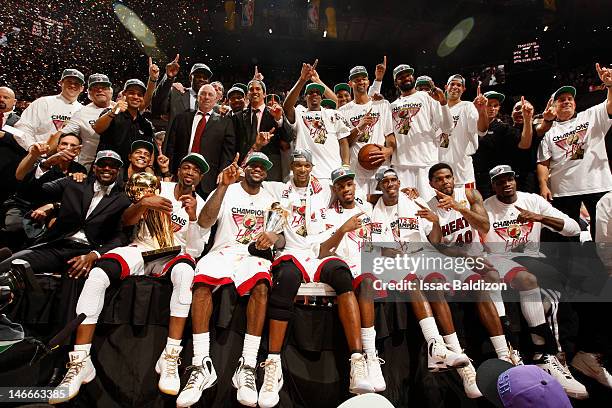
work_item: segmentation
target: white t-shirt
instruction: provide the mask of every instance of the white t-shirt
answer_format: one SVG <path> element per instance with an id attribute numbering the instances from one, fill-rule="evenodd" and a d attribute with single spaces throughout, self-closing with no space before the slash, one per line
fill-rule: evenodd
<path id="1" fill-rule="evenodd" d="M 539 147 L 538 154 L 538 163 L 550 159 L 550 185 L 554 197 L 570 196 L 600 192 L 612 191 L 612 177 L 609 166 L 605 143 L 605 135 L 612 124 L 606 109 L 606 101 L 577 114 L 575 118 L 562 122 L 555 122 L 551 128 L 545 135 Z"/>
<path id="2" fill-rule="evenodd" d="M 200 256 L 209 238 L 210 229 L 205 229 L 200 227 L 197 221 L 189 221 L 189 217 L 181 202 L 174 197 L 175 182 L 161 182 L 161 189 L 160 196 L 168 199 L 172 202 L 173 208 L 171 216 L 171 223 L 174 234 L 174 245 L 180 245 L 182 249 L 182 253 L 186 253 L 195 258 Z M 157 247 L 155 240 L 149 233 L 145 226 L 136 237 L 133 244 L 146 250 L 156 249 Z M 201 197 L 196 195 L 197 204 L 196 207 L 196 215 L 199 214 L 204 205 L 204 201 Z"/>
<path id="3" fill-rule="evenodd" d="M 398 197 L 398 204 L 391 206 L 386 205 L 381 197 L 374 207 L 372 215 L 372 241 L 379 243 L 385 247 L 391 247 L 402 250 L 405 253 L 413 253 L 426 248 L 431 249 L 427 237 L 431 231 L 433 226 L 431 222 L 415 214 L 421 209 L 416 203 L 401 192 Z M 419 198 L 415 199 L 426 208 L 427 204 Z"/>
<path id="4" fill-rule="evenodd" d="M 479 117 L 478 112 L 473 103 L 466 101 L 461 101 L 449 109 L 453 118 L 454 128 L 450 134 L 438 130 L 439 146 L 439 161 L 447 163 L 452 166 L 456 184 L 462 185 L 475 182 L 475 178 L 471 155 L 475 153 L 478 147 L 478 133 L 477 122 Z"/>
<path id="5" fill-rule="evenodd" d="M 312 174 L 316 177 L 322 179 L 330 179 L 332 171 L 342 166 L 340 154 L 340 149 L 338 141 L 349 136 L 350 130 L 345 124 L 337 110 L 327 109 L 323 109 L 319 111 L 295 111 L 295 123 L 289 125 L 296 131 L 296 149 L 307 149 L 311 151 L 312 155 L 313 165 Z"/>
<path id="6" fill-rule="evenodd" d="M 80 136 L 82 140 L 82 146 L 80 154 L 77 161 L 89 170 L 95 158 L 100 137 L 93 129 L 93 126 L 101 114 L 106 108 L 97 107 L 94 103 L 90 103 L 74 114 L 61 130 L 62 134 L 74 133 Z"/>
<path id="7" fill-rule="evenodd" d="M 35 143 L 46 142 L 51 135 L 62 129 L 65 123 L 78 111 L 84 106 L 76 101 L 71 103 L 60 94 L 39 98 L 30 104 L 23 112 L 20 119 L 14 126 L 23 132 L 23 135 L 14 135 L 16 142 L 27 151 L 31 145 Z"/>
<path id="8" fill-rule="evenodd" d="M 282 208 L 288 211 L 287 225 L 285 225 L 284 232 L 286 243 L 283 252 L 305 252 L 311 254 L 311 248 L 307 239 L 308 233 L 308 229 L 311 215 L 316 209 L 325 207 L 329 204 L 331 192 L 329 185 L 322 183 L 314 177 L 311 177 L 307 187 L 296 187 L 291 179 L 288 183 L 270 182 L 265 182 L 263 186 L 267 189 L 275 190 L 276 201 L 280 202 Z"/>
<path id="9" fill-rule="evenodd" d="M 310 227 L 313 232 L 308 239 L 316 256 L 319 256 L 320 244 L 330 238 L 338 228 L 354 215 L 363 212 L 366 213 L 361 216 L 362 226 L 358 229 L 345 234 L 335 251 L 336 255 L 359 272 L 361 269 L 361 251 L 370 251 L 372 239 L 371 232 L 371 222 L 372 206 L 367 202 L 363 202 L 360 198 L 355 198 L 355 207 L 351 209 L 345 209 L 339 205 L 337 201 L 330 207 L 320 208 L 311 214 Z"/>
<path id="10" fill-rule="evenodd" d="M 612 250 L 610 250 L 612 241 L 612 192 L 609 192 L 598 201 L 596 208 L 596 233 L 595 240 L 597 244 L 597 251 L 604 264 L 609 268 L 612 266 Z"/>
<path id="11" fill-rule="evenodd" d="M 248 245 L 256 240 L 257 236 L 263 229 L 266 212 L 276 200 L 274 196 L 267 190 L 263 188 L 255 195 L 251 195 L 245 191 L 240 183 L 236 183 L 229 186 L 223 199 L 217 219 L 218 227 L 215 237 L 215 241 L 211 251 L 219 251 L 226 247 L 230 247 L 235 250 L 243 254 L 248 254 Z M 213 191 L 209 197 L 213 197 L 214 191 Z"/>
<path id="12" fill-rule="evenodd" d="M 440 128 L 442 132 L 449 133 L 452 129 L 452 118 L 447 107 L 444 108 L 444 114 L 448 116 L 446 121 L 443 120 L 443 110 L 439 102 L 430 97 L 428 93 L 422 91 L 418 91 L 408 96 L 401 96 L 391 104 L 393 123 L 396 138 L 397 148 L 392 160 L 393 165 L 403 165 L 424 167 L 434 165 L 438 160 L 438 151 L 439 141 L 435 131 Z"/>
<path id="13" fill-rule="evenodd" d="M 361 167 L 358 162 L 358 154 L 360 149 L 367 144 L 377 144 L 383 146 L 385 145 L 385 137 L 393 132 L 390 104 L 387 100 L 374 101 L 370 100 L 365 104 L 356 104 L 354 100 L 338 109 L 344 118 L 346 123 L 350 129 L 355 128 L 366 114 L 371 108 L 371 115 L 375 118 L 375 122 L 371 125 L 365 128 L 364 132 L 351 147 L 351 158 L 350 162 L 351 168 L 356 174 L 356 179 L 372 179 L 376 170 L 367 170 Z M 390 163 L 386 162 L 382 165 L 387 165 Z"/>
<path id="14" fill-rule="evenodd" d="M 540 234 L 543 224 L 533 221 L 518 223 L 517 218 L 520 212 L 516 207 L 547 216 L 564 219 L 564 228 L 560 233 L 565 236 L 576 236 L 580 234 L 580 228 L 577 222 L 562 212 L 554 208 L 551 204 L 538 194 L 527 193 L 518 191 L 516 201 L 510 205 L 502 202 L 495 196 L 490 197 L 483 202 L 490 221 L 490 229 L 484 238 L 484 242 L 488 252 L 509 258 L 520 256 L 532 256 L 537 257 L 544 256 L 539 252 Z"/>

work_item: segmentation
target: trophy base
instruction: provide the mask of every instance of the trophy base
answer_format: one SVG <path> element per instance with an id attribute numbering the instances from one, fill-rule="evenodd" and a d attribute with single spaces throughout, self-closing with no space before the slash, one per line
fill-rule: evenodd
<path id="1" fill-rule="evenodd" d="M 145 262 L 149 262 L 157 259 L 169 256 L 174 256 L 179 254 L 181 250 L 181 246 L 175 246 L 171 247 L 162 248 L 154 250 L 146 251 L 142 252 L 142 257 Z"/>
<path id="2" fill-rule="evenodd" d="M 258 257 L 268 260 L 273 263 L 274 257 L 274 253 L 272 249 L 273 248 L 269 248 L 264 250 L 257 249 L 255 244 L 254 242 L 248 245 L 248 252 L 252 255 Z"/>

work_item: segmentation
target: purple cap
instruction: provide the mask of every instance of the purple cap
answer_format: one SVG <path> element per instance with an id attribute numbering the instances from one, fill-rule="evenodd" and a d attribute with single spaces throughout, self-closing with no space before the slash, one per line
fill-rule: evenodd
<path id="1" fill-rule="evenodd" d="M 512 407 L 519 408 L 571 408 L 572 406 L 565 392 L 559 382 L 543 370 L 534 365 L 513 366 L 508 362 L 497 359 L 491 359 L 482 363 L 478 369 L 476 379 L 478 387 L 484 397 L 496 406 L 502 408 Z"/>

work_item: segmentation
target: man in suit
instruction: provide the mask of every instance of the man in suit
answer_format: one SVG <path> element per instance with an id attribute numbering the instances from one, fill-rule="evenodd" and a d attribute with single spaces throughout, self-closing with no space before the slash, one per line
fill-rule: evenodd
<path id="1" fill-rule="evenodd" d="M 13 126 L 21 118 L 13 111 L 16 100 L 15 95 L 12 89 L 7 87 L 0 87 L 0 181 L 0 202 L 4 202 L 8 198 L 9 194 L 15 191 L 16 186 L 15 171 L 19 163 L 26 153 L 15 141 L 12 134 L 2 131 L 3 126 Z"/>
<path id="2" fill-rule="evenodd" d="M 131 203 L 117 179 L 118 172 L 123 164 L 118 154 L 113 151 L 107 150 L 98 152 L 93 167 L 95 177 L 80 183 L 66 177 L 43 185 L 43 189 L 51 196 L 61 196 L 61 201 L 54 204 L 52 209 L 48 210 L 47 217 L 52 216 L 52 212 L 59 210 L 56 221 L 40 239 L 41 243 L 15 254 L 0 264 L 0 273 L 8 271 L 13 260 L 19 259 L 28 262 L 35 273 L 64 271 L 68 269 L 68 275 L 75 278 L 87 275 L 94 263 L 103 253 L 126 243 L 122 233 L 121 220 L 122 213 Z"/>
<path id="3" fill-rule="evenodd" d="M 260 151 L 268 156 L 273 165 L 268 175 L 267 181 L 282 181 L 281 151 L 289 148 L 292 137 L 292 133 L 283 119 L 283 110 L 278 103 L 268 108 L 265 103 L 266 91 L 265 84 L 260 80 L 255 79 L 249 82 L 247 96 L 250 106 L 241 113 L 234 116 L 235 120 L 236 132 L 241 161 L 246 159 L 251 151 Z"/>
<path id="4" fill-rule="evenodd" d="M 171 172 L 175 175 L 183 157 L 192 152 L 202 154 L 210 166 L 210 170 L 202 179 L 197 189 L 199 195 L 205 198 L 216 188 L 218 174 L 233 161 L 236 151 L 236 140 L 233 123 L 231 117 L 225 117 L 213 111 L 217 98 L 216 90 L 208 83 L 199 88 L 198 97 L 198 111 L 186 111 L 178 114 L 172 123 L 167 134 L 166 155 L 169 159 Z"/>
<path id="5" fill-rule="evenodd" d="M 202 85 L 207 84 L 212 76 L 212 72 L 206 64 L 201 63 L 197 63 L 192 66 L 189 77 L 191 88 L 186 88 L 182 92 L 172 86 L 175 81 L 180 68 L 178 63 L 179 55 L 166 66 L 166 73 L 159 82 L 154 93 L 152 101 L 152 112 L 154 116 L 169 114 L 168 121 L 168 126 L 170 126 L 177 115 L 187 110 L 196 110 L 197 94 Z"/>

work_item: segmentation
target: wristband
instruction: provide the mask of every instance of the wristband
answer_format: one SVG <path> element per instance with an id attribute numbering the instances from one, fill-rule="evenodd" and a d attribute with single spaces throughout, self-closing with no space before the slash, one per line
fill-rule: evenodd
<path id="1" fill-rule="evenodd" d="M 157 80 L 153 80 L 150 78 L 149 77 L 148 81 L 151 82 L 155 83 L 159 81 L 156 79 Z"/>

